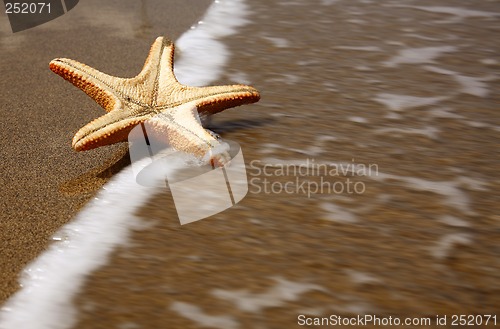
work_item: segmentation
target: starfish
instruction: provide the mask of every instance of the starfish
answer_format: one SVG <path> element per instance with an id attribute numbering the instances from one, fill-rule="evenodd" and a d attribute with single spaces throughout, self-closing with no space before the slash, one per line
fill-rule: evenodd
<path id="1" fill-rule="evenodd" d="M 60 58 L 52 60 L 49 66 L 51 70 L 82 90 L 99 104 L 108 113 L 87 124 L 76 133 L 72 141 L 72 147 L 77 151 L 82 151 L 127 140 L 129 132 L 138 124 L 151 123 L 156 133 L 165 137 L 173 148 L 192 154 L 201 159 L 210 158 L 211 164 L 225 162 L 212 152 L 221 146 L 221 141 L 209 131 L 203 128 L 196 114 L 208 116 L 232 107 L 257 102 L 260 98 L 259 92 L 254 88 L 246 85 L 234 85 L 199 87 L 185 86 L 178 82 L 173 72 L 174 44 L 166 38 L 158 37 L 153 44 L 142 71 L 134 78 L 119 78 L 108 75 L 75 60 Z"/>

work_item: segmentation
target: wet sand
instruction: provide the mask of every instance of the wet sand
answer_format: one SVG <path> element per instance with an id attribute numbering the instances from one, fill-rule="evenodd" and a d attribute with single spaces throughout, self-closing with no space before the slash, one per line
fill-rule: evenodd
<path id="1" fill-rule="evenodd" d="M 212 129 L 227 139 L 240 142 L 247 163 L 258 161 L 247 173 L 262 188 L 264 164 L 303 163 L 308 159 L 329 163 L 377 164 L 377 176 L 327 176 L 329 182 L 352 180 L 363 183 L 367 190 L 360 194 L 324 193 L 308 197 L 300 193 L 258 193 L 252 185 L 246 198 L 233 208 L 198 222 L 180 227 L 170 193 L 156 194 L 138 213 L 145 225 L 133 233 L 127 246 L 117 249 L 108 265 L 93 273 L 75 302 L 79 311 L 79 328 L 296 328 L 298 314 L 313 316 L 376 314 L 380 316 L 419 317 L 459 314 L 495 314 L 500 303 L 499 269 L 500 205 L 498 168 L 499 100 L 499 45 L 491 40 L 500 28 L 500 18 L 477 13 L 500 12 L 494 2 L 480 1 L 472 9 L 467 1 L 446 1 L 446 6 L 471 9 L 454 15 L 432 11 L 433 2 L 420 1 L 417 8 L 393 6 L 399 2 L 355 2 L 323 0 L 317 4 L 252 2 L 250 19 L 256 23 L 243 27 L 238 35 L 224 39 L 233 55 L 221 82 L 248 82 L 262 91 L 262 100 L 254 105 L 224 112 L 213 119 Z M 42 187 L 25 195 L 27 205 L 53 202 L 51 206 L 27 209 L 8 219 L 9 239 L 12 263 L 26 262 L 44 247 L 52 231 L 66 221 L 94 193 L 87 187 L 91 177 L 98 187 L 113 170 L 100 175 L 84 173 L 106 167 L 123 152 L 123 146 L 96 151 L 94 157 L 73 153 L 68 144 L 73 132 L 100 110 L 77 90 L 53 77 L 54 83 L 43 85 L 42 80 L 51 78 L 49 72 L 38 80 L 48 94 L 55 86 L 72 97 L 54 96 L 36 99 L 40 107 L 74 109 L 71 117 L 62 116 L 50 124 L 66 134 L 43 144 L 66 154 L 49 159 L 33 142 L 32 150 L 49 169 L 71 157 L 73 162 L 61 168 L 57 177 L 36 176 Z M 143 59 L 139 53 L 133 63 L 111 62 L 109 70 L 96 61 L 105 72 L 135 74 Z M 417 59 L 405 57 L 401 49 L 421 49 Z M 273 176 L 270 181 L 285 184 L 296 176 Z M 40 112 L 35 122 L 47 122 L 48 117 Z M 21 133 L 26 124 L 14 130 L 21 136 L 41 140 Z M 423 62 L 424 55 L 437 50 L 437 55 Z M 66 49 L 62 46 L 45 63 Z M 75 110 L 74 105 L 88 106 L 87 110 Z M 52 187 L 53 198 L 43 194 Z M 11 199 L 22 192 L 11 191 Z M 61 185 L 66 192 L 61 202 Z M 35 173 L 25 177 L 32 182 Z M 316 182 L 317 176 L 304 178 Z"/>
<path id="2" fill-rule="evenodd" d="M 82 92 L 51 72 L 48 67 L 50 60 L 59 57 L 73 58 L 111 75 L 130 77 L 136 75 L 141 69 L 151 44 L 157 36 L 162 35 L 175 39 L 201 18 L 211 1 L 170 1 L 166 4 L 155 3 L 157 11 L 141 6 L 141 2 L 127 1 L 113 1 L 102 4 L 98 1 L 86 1 L 81 3 L 67 14 L 39 27 L 14 34 L 10 30 L 7 18 L 3 13 L 0 39 L 2 62 L 0 67 L 1 113 L 3 128 L 0 133 L 1 170 L 2 188 L 1 194 L 2 210 L 0 225 L 0 304 L 17 290 L 19 272 L 50 243 L 52 234 L 65 223 L 69 221 L 108 179 L 131 161 L 126 156 L 127 146 L 123 144 L 86 152 L 77 153 L 71 147 L 71 141 L 76 131 L 89 122 L 105 113 L 95 102 Z M 157 14 L 162 12 L 169 12 L 168 18 Z"/>

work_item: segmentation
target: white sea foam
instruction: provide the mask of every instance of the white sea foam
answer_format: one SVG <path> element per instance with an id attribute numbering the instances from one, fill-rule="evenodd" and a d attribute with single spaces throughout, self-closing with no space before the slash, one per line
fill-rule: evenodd
<path id="1" fill-rule="evenodd" d="M 278 74 L 273 76 L 275 77 L 268 79 L 268 82 L 275 82 L 273 83 L 292 85 L 296 84 L 300 82 L 300 77 L 297 75 L 292 74 L 288 73 L 284 73 L 282 74 Z"/>
<path id="2" fill-rule="evenodd" d="M 327 220 L 339 223 L 348 224 L 359 222 L 357 216 L 352 212 L 332 202 L 325 202 L 320 205 L 327 213 L 322 217 Z"/>
<path id="3" fill-rule="evenodd" d="M 373 180 L 382 182 L 397 181 L 401 183 L 401 185 L 411 189 L 433 193 L 441 196 L 443 204 L 455 209 L 466 215 L 477 215 L 471 206 L 471 200 L 463 187 L 465 187 L 470 190 L 482 191 L 486 191 L 488 186 L 487 182 L 472 178 L 464 177 L 458 177 L 453 180 L 445 181 L 435 181 L 422 178 L 385 173 L 378 170 L 378 166 L 371 164 L 366 165 L 353 162 L 331 162 L 311 159 L 301 160 L 288 160 L 269 157 L 262 158 L 262 165 L 279 168 L 295 166 L 303 168 L 318 168 L 326 165 L 336 169 L 336 173 L 345 176 L 349 175 L 364 176 Z M 321 206 L 325 210 L 334 213 L 341 209 L 341 216 L 345 210 L 325 203 Z M 349 220 L 354 218 L 349 215 L 345 218 Z M 308 173 L 313 173 L 313 170 Z M 381 202 L 386 202 L 382 199 Z"/>
<path id="4" fill-rule="evenodd" d="M 472 241 L 472 237 L 470 234 L 462 233 L 455 233 L 453 234 L 449 234 L 444 236 L 437 242 L 435 246 L 431 247 L 430 251 L 433 256 L 438 259 L 444 259 L 448 257 L 452 251 L 453 247 L 457 245 L 469 245 Z"/>
<path id="5" fill-rule="evenodd" d="M 317 136 L 311 145 L 301 149 L 273 143 L 267 143 L 263 144 L 260 150 L 260 153 L 265 154 L 269 154 L 274 153 L 277 149 L 286 150 L 310 156 L 317 156 L 324 152 L 327 147 L 327 143 L 332 141 L 336 141 L 338 139 L 334 136 Z"/>
<path id="6" fill-rule="evenodd" d="M 439 218 L 439 220 L 440 222 L 447 225 L 455 227 L 470 227 L 471 225 L 466 221 L 462 219 L 458 218 L 454 216 L 448 215 L 444 215 Z"/>
<path id="7" fill-rule="evenodd" d="M 424 40 L 433 41 L 441 41 L 442 39 L 432 37 L 424 36 L 426 35 L 421 35 L 414 33 L 406 33 L 405 35 L 409 37 L 412 37 Z"/>
<path id="8" fill-rule="evenodd" d="M 428 65 L 423 68 L 431 72 L 452 76 L 461 86 L 460 92 L 471 95 L 479 97 L 486 97 L 489 93 L 488 85 L 482 81 L 487 81 L 495 79 L 495 78 L 491 76 L 487 77 L 473 77 L 461 75 L 460 73 L 448 70 L 438 67 Z"/>
<path id="9" fill-rule="evenodd" d="M 452 113 L 453 109 L 446 107 L 442 107 L 444 108 L 436 108 L 430 109 L 429 113 L 432 117 L 439 118 L 462 119 L 466 117 L 463 116 L 458 114 Z"/>
<path id="10" fill-rule="evenodd" d="M 456 16 L 462 19 L 464 18 L 475 17 L 491 18 L 495 17 L 500 16 L 500 13 L 482 11 L 474 10 L 463 8 L 456 7 L 436 6 L 421 6 L 401 5 L 397 5 L 397 7 L 403 7 L 412 8 L 420 10 L 429 12 L 445 14 L 452 15 Z"/>
<path id="11" fill-rule="evenodd" d="M 469 215 L 474 215 L 475 213 L 471 208 L 469 196 L 459 187 L 465 182 L 461 182 L 460 179 L 452 181 L 434 181 L 421 178 L 403 176 L 378 172 L 377 175 L 369 175 L 372 179 L 380 181 L 394 180 L 399 181 L 409 188 L 417 190 L 430 192 L 443 196 L 443 203 L 462 212 L 463 213 Z"/>
<path id="12" fill-rule="evenodd" d="M 366 301 L 360 299 L 360 297 L 356 296 L 346 295 L 348 296 L 340 296 L 344 300 L 340 305 L 336 305 L 332 307 L 333 312 L 337 313 L 356 314 L 364 315 L 365 314 L 372 314 L 377 313 L 377 308 Z"/>
<path id="13" fill-rule="evenodd" d="M 376 129 L 375 132 L 378 133 L 384 134 L 388 133 L 392 135 L 407 134 L 413 134 L 422 135 L 429 138 L 430 139 L 437 139 L 440 130 L 436 128 L 431 126 L 426 126 L 428 127 L 420 128 L 399 128 L 393 127 Z"/>
<path id="14" fill-rule="evenodd" d="M 358 271 L 349 269 L 346 269 L 344 272 L 347 274 L 353 283 L 364 285 L 362 284 L 371 284 L 380 283 L 383 281 L 378 278 L 368 273 Z"/>
<path id="15" fill-rule="evenodd" d="M 361 71 L 373 71 L 373 69 L 367 66 L 363 65 L 356 65 L 358 66 L 354 66 L 354 69 Z M 372 80 L 369 82 L 374 83 L 378 83 L 381 81 L 379 80 Z"/>
<path id="16" fill-rule="evenodd" d="M 435 59 L 441 56 L 446 53 L 454 52 L 458 49 L 453 46 L 437 46 L 435 47 L 409 48 L 403 49 L 399 51 L 398 55 L 397 55 L 385 62 L 383 64 L 389 67 L 394 67 L 400 64 L 411 64 L 434 63 Z"/>
<path id="17" fill-rule="evenodd" d="M 187 85 L 200 86 L 211 83 L 219 77 L 229 56 L 229 51 L 225 45 L 217 39 L 236 33 L 238 27 L 242 26 L 248 23 L 246 19 L 247 11 L 247 6 L 243 0 L 230 1 L 228 0 L 216 0 L 214 4 L 210 7 L 202 20 L 189 31 L 183 34 L 176 42 L 176 47 L 180 50 L 180 55 L 175 64 L 175 72 L 176 76 L 180 82 Z"/>
<path id="18" fill-rule="evenodd" d="M 362 51 L 373 52 L 379 52 L 383 50 L 380 47 L 376 46 L 336 46 L 335 49 L 348 50 Z"/>
<path id="19" fill-rule="evenodd" d="M 488 85 L 483 82 L 481 78 L 478 78 L 460 75 L 456 75 L 455 78 L 462 86 L 461 91 L 466 94 L 468 94 L 479 97 L 484 97 L 488 96 L 489 92 Z"/>
<path id="20" fill-rule="evenodd" d="M 211 315 L 207 314 L 198 306 L 183 302 L 175 302 L 171 305 L 170 309 L 176 312 L 182 316 L 189 319 L 198 324 L 198 326 L 206 328 L 214 328 L 218 329 L 221 328 L 234 329 L 239 328 L 238 322 L 230 316 L 224 315 Z"/>
<path id="21" fill-rule="evenodd" d="M 405 109 L 432 105 L 436 104 L 441 101 L 448 98 L 444 96 L 428 97 L 420 97 L 416 96 L 395 94 L 385 93 L 380 93 L 373 99 L 376 101 L 387 106 L 390 110 L 395 111 L 401 111 Z"/>
<path id="22" fill-rule="evenodd" d="M 128 167 L 112 178 L 97 195 L 95 199 L 88 203 L 70 224 L 64 226 L 57 234 L 54 243 L 41 255 L 25 268 L 21 280 L 22 288 L 8 300 L 0 312 L 0 329 L 34 328 L 41 329 L 60 329 L 72 327 L 76 321 L 76 311 L 72 305 L 73 298 L 79 291 L 86 277 L 93 271 L 105 264 L 110 254 L 115 247 L 126 242 L 129 232 L 141 222 L 133 213 L 155 192 L 136 183 L 132 168 Z M 205 85 L 217 79 L 229 55 L 228 49 L 215 39 L 235 33 L 237 27 L 245 24 L 246 5 L 243 0 L 218 0 L 208 10 L 201 24 L 182 35 L 176 44 L 182 53 L 175 65 L 176 74 L 182 83 L 194 85 Z"/>
<path id="23" fill-rule="evenodd" d="M 277 37 L 273 37 L 265 36 L 263 38 L 273 44 L 275 47 L 280 48 L 285 48 L 290 47 L 290 41 L 286 39 Z"/>
<path id="24" fill-rule="evenodd" d="M 326 291 L 321 286 L 314 284 L 293 282 L 279 277 L 273 278 L 276 282 L 276 285 L 272 287 L 265 292 L 261 293 L 253 293 L 247 290 L 230 291 L 219 289 L 214 290 L 212 293 L 217 298 L 229 301 L 235 304 L 241 311 L 253 313 L 257 313 L 266 308 L 277 307 L 283 306 L 287 302 L 298 300 L 301 295 L 310 291 Z"/>
<path id="25" fill-rule="evenodd" d="M 495 59 L 489 58 L 485 58 L 480 60 L 481 63 L 487 65 L 497 65 L 500 63 Z"/>
<path id="26" fill-rule="evenodd" d="M 251 84 L 251 82 L 249 76 L 248 77 L 247 73 L 240 71 L 234 71 L 234 72 L 226 74 L 227 78 L 231 81 L 235 83 L 244 84 Z"/>
<path id="27" fill-rule="evenodd" d="M 348 117 L 348 120 L 356 123 L 368 123 L 368 120 L 366 118 L 358 116 L 352 116 Z"/>

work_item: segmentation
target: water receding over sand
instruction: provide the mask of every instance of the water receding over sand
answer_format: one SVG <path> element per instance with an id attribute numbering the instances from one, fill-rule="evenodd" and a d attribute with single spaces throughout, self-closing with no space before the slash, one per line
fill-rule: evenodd
<path id="1" fill-rule="evenodd" d="M 89 277 L 75 301 L 79 328 L 90 328 L 98 321 L 107 327 L 252 328 L 289 328 L 296 325 L 299 313 L 314 316 L 373 314 L 404 317 L 459 313 L 494 313 L 498 304 L 499 252 L 496 243 L 500 237 L 498 159 L 496 153 L 499 128 L 498 113 L 498 45 L 491 38 L 500 28 L 499 11 L 491 1 L 479 1 L 474 4 L 449 2 L 441 5 L 401 5 L 399 1 L 315 1 L 311 3 L 280 1 L 272 3 L 256 0 L 245 11 L 247 24 L 238 27 L 235 34 L 221 38 L 230 57 L 217 82 L 246 82 L 260 89 L 263 98 L 257 104 L 224 112 L 213 119 L 212 129 L 226 138 L 240 143 L 248 165 L 249 193 L 238 205 L 224 212 L 192 224 L 180 227 L 170 194 L 165 190 L 154 194 L 134 213 L 148 226 L 131 231 L 128 242 L 114 251 L 109 262 Z M 343 171 L 326 171 L 319 175 L 302 175 L 292 169 L 325 165 L 339 169 L 341 164 L 352 169 Z M 362 166 L 377 165 L 372 172 L 355 171 Z M 284 174 L 276 175 L 276 167 L 290 169 Z"/>

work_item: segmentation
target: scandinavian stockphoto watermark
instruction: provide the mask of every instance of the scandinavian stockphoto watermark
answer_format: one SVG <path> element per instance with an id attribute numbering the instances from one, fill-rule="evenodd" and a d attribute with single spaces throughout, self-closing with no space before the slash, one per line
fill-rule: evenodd
<path id="1" fill-rule="evenodd" d="M 214 167 L 208 163 L 184 152 L 176 151 L 171 147 L 167 136 L 163 135 L 159 139 L 156 131 L 154 117 L 134 127 L 128 135 L 130 158 L 136 181 L 139 185 L 150 187 L 164 187 L 170 190 L 179 219 L 182 225 L 203 219 L 223 211 L 235 205 L 245 197 L 248 191 L 248 184 L 245 165 L 242 151 L 239 145 L 231 141 L 221 141 L 221 151 L 227 152 L 229 160 L 225 165 Z M 170 125 L 177 131 L 190 135 L 197 133 L 187 124 L 183 125 L 181 120 L 177 121 L 170 119 L 168 115 L 159 114 L 156 119 L 160 118 L 166 125 Z M 196 118 L 200 123 L 196 107 L 178 110 L 192 113 L 186 117 Z"/>
<path id="2" fill-rule="evenodd" d="M 359 179 L 364 176 L 378 176 L 378 164 L 368 164 L 356 163 L 354 158 L 349 162 L 341 162 L 335 163 L 319 162 L 314 159 L 307 159 L 303 161 L 287 161 L 269 160 L 265 162 L 258 160 L 250 161 L 249 172 L 250 193 L 255 194 L 263 193 L 266 194 L 300 194 L 305 195 L 309 198 L 314 195 L 319 194 L 363 194 L 366 190 L 366 183 Z"/>

